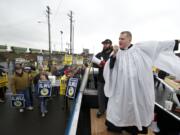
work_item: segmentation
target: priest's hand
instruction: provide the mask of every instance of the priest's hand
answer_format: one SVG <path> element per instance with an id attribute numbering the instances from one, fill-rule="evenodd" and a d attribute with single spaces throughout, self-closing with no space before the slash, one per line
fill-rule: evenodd
<path id="1" fill-rule="evenodd" d="M 118 45 L 114 45 L 113 48 L 113 57 L 115 57 L 117 52 L 118 52 L 119 48 L 119 46 Z"/>
<path id="2" fill-rule="evenodd" d="M 100 67 L 104 67 L 104 66 L 106 62 L 105 60 L 102 60 L 100 64 Z"/>

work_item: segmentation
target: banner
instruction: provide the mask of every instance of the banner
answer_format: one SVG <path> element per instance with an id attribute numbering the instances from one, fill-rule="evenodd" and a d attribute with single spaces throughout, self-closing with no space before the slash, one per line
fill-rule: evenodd
<path id="1" fill-rule="evenodd" d="M 47 81 L 39 81 L 38 84 L 38 96 L 41 97 L 50 97 L 51 95 L 52 88 L 51 83 L 48 79 Z"/>
<path id="2" fill-rule="evenodd" d="M 40 66 L 44 65 L 43 64 L 43 56 L 37 56 L 37 61 Z"/>
<path id="3" fill-rule="evenodd" d="M 14 94 L 16 95 L 11 95 L 11 107 L 16 108 L 24 108 L 25 106 L 25 99 L 23 94 Z"/>
<path id="4" fill-rule="evenodd" d="M 66 96 L 70 98 L 75 98 L 76 91 L 78 83 L 78 78 L 70 78 L 68 82 L 68 84 L 66 92 Z"/>
<path id="5" fill-rule="evenodd" d="M 60 95 L 65 95 L 66 91 L 66 87 L 67 79 L 68 79 L 65 75 L 61 77 L 60 82 Z"/>
<path id="6" fill-rule="evenodd" d="M 4 75 L 0 77 L 0 88 L 5 87 L 6 86 L 7 88 L 8 84 L 8 80 L 7 73 L 4 74 Z"/>
<path id="7" fill-rule="evenodd" d="M 72 65 L 73 61 L 73 59 L 72 55 L 69 55 L 65 54 L 64 59 L 64 65 Z"/>
<path id="8" fill-rule="evenodd" d="M 50 75 L 48 77 L 51 82 L 52 85 L 54 85 L 56 81 L 56 76 Z"/>
<path id="9" fill-rule="evenodd" d="M 76 56 L 76 64 L 79 65 L 83 65 L 83 62 L 84 60 L 82 56 Z"/>

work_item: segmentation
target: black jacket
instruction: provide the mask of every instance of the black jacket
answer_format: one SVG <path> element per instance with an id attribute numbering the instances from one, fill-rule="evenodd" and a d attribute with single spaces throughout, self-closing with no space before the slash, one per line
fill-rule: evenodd
<path id="1" fill-rule="evenodd" d="M 107 61 L 108 60 L 110 55 L 112 51 L 112 48 L 109 49 L 105 51 L 100 52 L 95 56 L 99 59 L 103 58 L 104 61 Z M 99 82 L 103 82 L 104 83 L 105 82 L 103 76 L 103 71 L 104 67 L 99 67 L 98 65 L 94 64 L 93 67 L 99 68 L 99 71 L 97 79 Z"/>
<path id="2" fill-rule="evenodd" d="M 33 80 L 33 84 L 36 85 L 37 85 L 39 80 L 40 80 L 40 73 L 36 75 Z M 45 75 L 48 80 L 49 80 L 48 77 L 47 73 L 46 75 Z"/>

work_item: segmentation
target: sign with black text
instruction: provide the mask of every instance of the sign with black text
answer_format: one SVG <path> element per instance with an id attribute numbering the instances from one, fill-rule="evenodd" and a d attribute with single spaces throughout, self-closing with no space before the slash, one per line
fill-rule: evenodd
<path id="1" fill-rule="evenodd" d="M 16 108 L 24 108 L 25 106 L 25 99 L 23 94 L 14 94 L 16 95 L 11 95 L 11 107 Z"/>
<path id="2" fill-rule="evenodd" d="M 47 81 L 39 81 L 38 84 L 38 96 L 41 97 L 50 97 L 51 96 L 52 86 L 51 88 L 51 83 L 48 79 Z"/>
<path id="3" fill-rule="evenodd" d="M 68 84 L 66 92 L 66 96 L 70 98 L 74 98 L 75 96 L 76 91 L 78 83 L 78 78 L 70 78 L 68 82 Z"/>

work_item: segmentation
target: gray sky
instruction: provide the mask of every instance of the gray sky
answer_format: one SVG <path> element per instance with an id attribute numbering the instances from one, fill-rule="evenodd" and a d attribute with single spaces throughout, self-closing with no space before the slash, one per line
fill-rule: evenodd
<path id="1" fill-rule="evenodd" d="M 132 32 L 133 36 L 133 43 L 135 42 L 149 40 L 166 40 L 180 38 L 180 17 L 179 10 L 180 0 L 0 0 L 0 45 L 6 44 L 12 46 L 42 49 L 48 49 L 48 38 L 47 21 L 45 13 L 47 4 L 51 9 L 51 23 L 52 27 L 51 31 L 52 37 L 52 50 L 60 50 L 61 40 L 60 30 L 63 30 L 63 44 L 64 48 L 67 47 L 66 43 L 68 43 L 70 30 L 69 18 L 67 15 L 71 9 L 74 13 L 73 15 L 74 19 L 74 36 L 75 52 L 82 52 L 82 48 L 89 48 L 91 53 L 96 53 L 101 51 L 102 47 L 101 43 L 104 39 L 108 38 L 112 40 L 114 44 L 118 44 L 119 33 L 124 30 L 128 30 Z M 44 22 L 39 24 L 38 21 Z"/>

